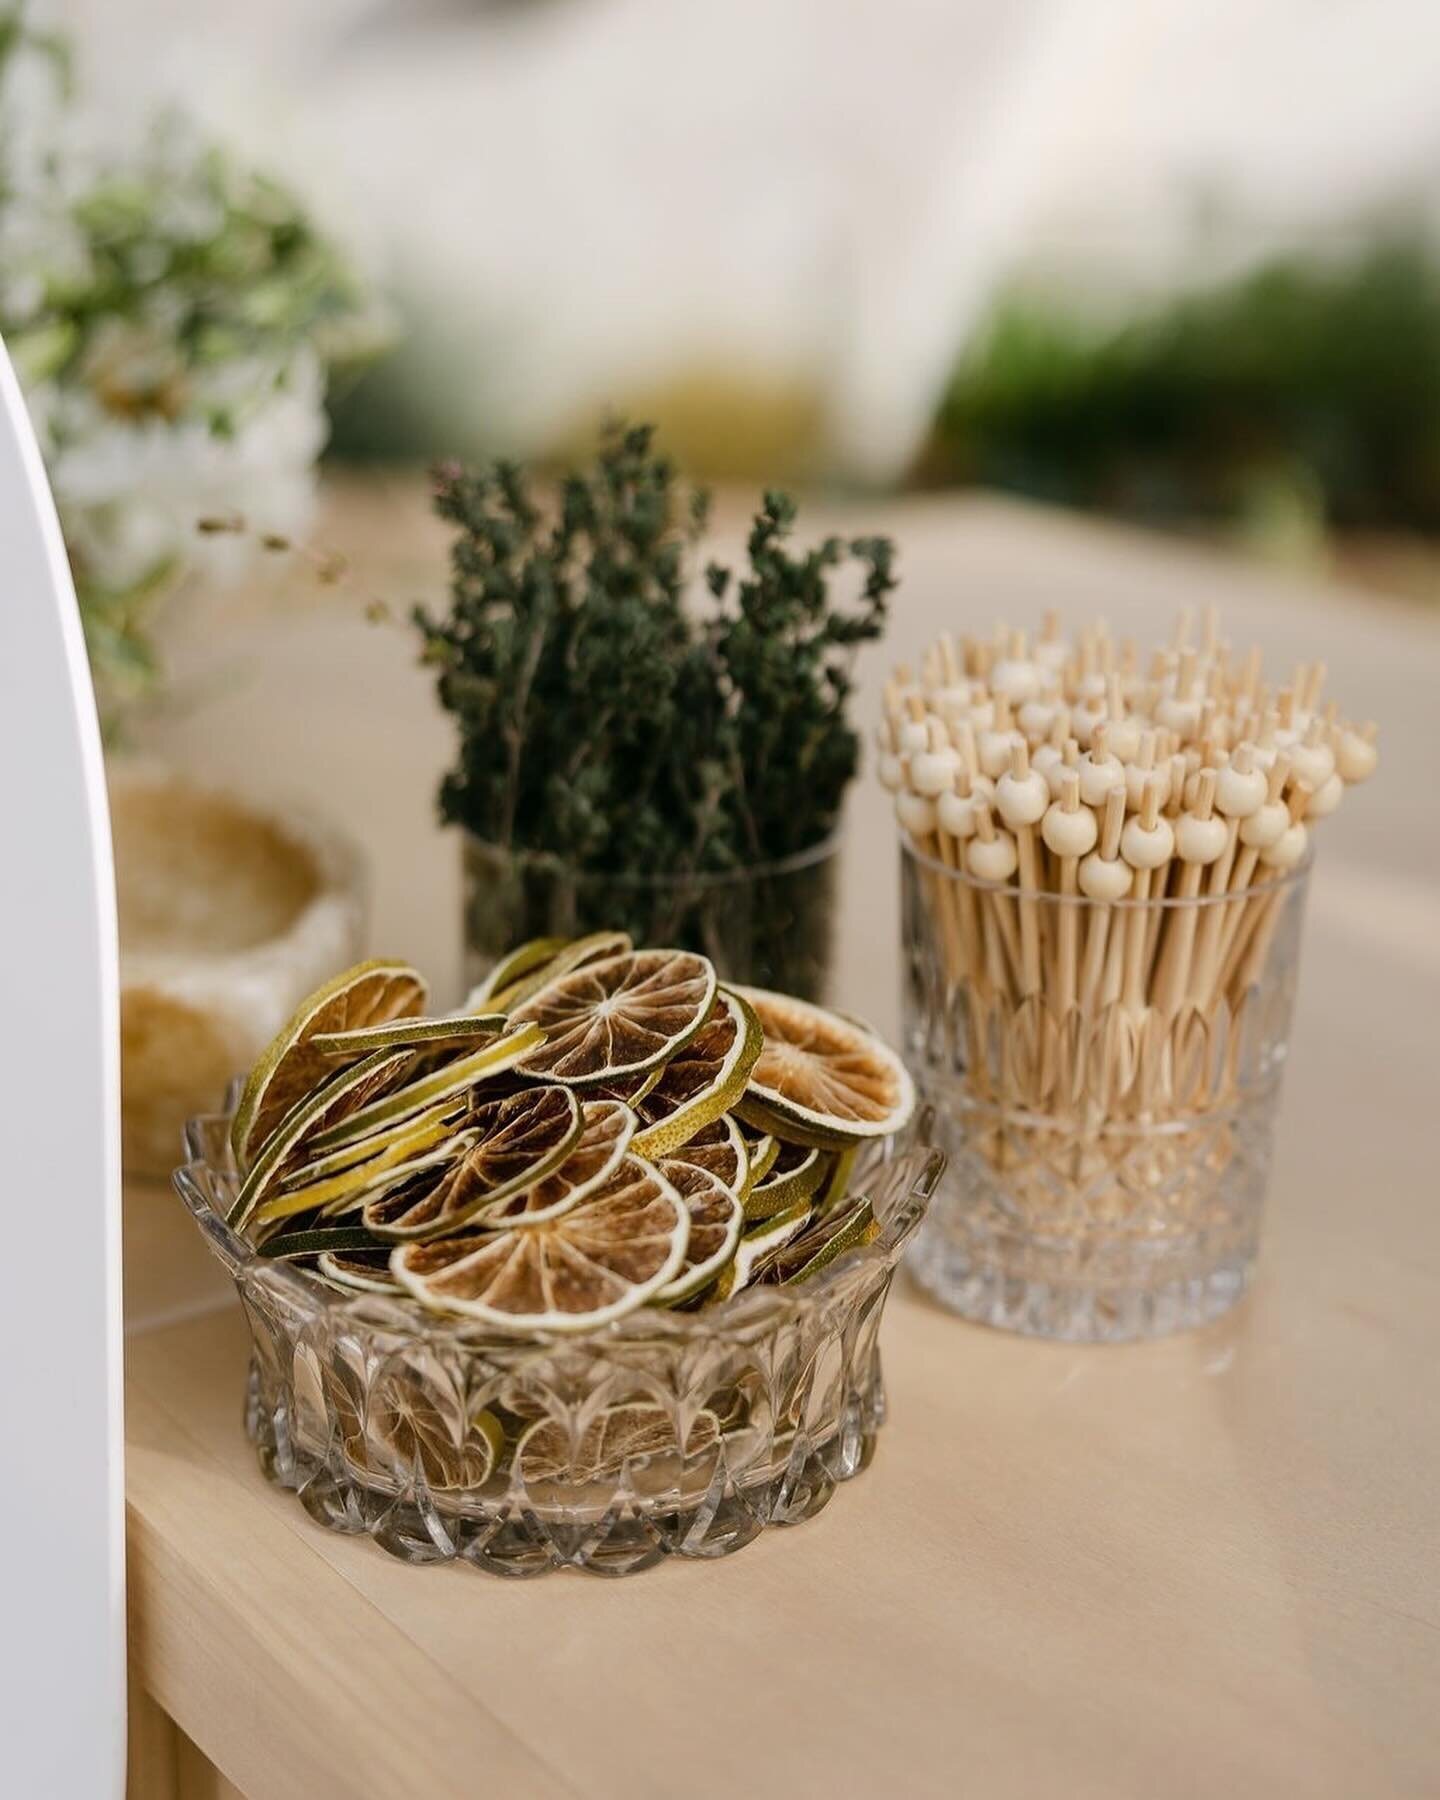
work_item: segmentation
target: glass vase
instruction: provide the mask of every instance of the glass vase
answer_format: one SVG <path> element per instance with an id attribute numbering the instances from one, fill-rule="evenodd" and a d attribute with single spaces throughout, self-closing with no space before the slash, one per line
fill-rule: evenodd
<path id="1" fill-rule="evenodd" d="M 756 1285 L 717 1307 L 694 1312 L 649 1307 L 577 1334 L 507 1332 L 478 1320 L 433 1314 L 409 1298 L 341 1291 L 298 1264 L 265 1258 L 225 1222 L 239 1185 L 229 1144 L 229 1113 L 195 1118 L 186 1133 L 190 1161 L 175 1174 L 176 1187 L 239 1292 L 253 1343 L 244 1417 L 264 1474 L 332 1531 L 368 1535 L 387 1553 L 410 1564 L 459 1560 L 488 1573 L 523 1578 L 566 1567 L 607 1575 L 634 1573 L 668 1556 L 714 1559 L 741 1549 L 766 1529 L 804 1522 L 871 1461 L 885 1410 L 877 1337 L 894 1269 L 917 1227 L 942 1168 L 926 1115 L 856 1164 L 852 1188 L 868 1195 L 881 1231 L 798 1287 Z"/>
<path id="2" fill-rule="evenodd" d="M 467 834 L 463 855 L 466 974 L 471 985 L 479 981 L 504 953 L 522 941 L 541 936 L 571 937 L 604 929 L 628 930 L 637 945 L 662 945 L 694 950 L 711 958 L 723 980 L 773 989 L 817 1001 L 825 999 L 832 952 L 839 842 L 837 835 L 788 858 L 721 873 L 628 872 L 615 874 L 576 871 L 552 856 L 501 847 Z"/>
<path id="3" fill-rule="evenodd" d="M 948 1174 L 911 1254 L 912 1270 L 923 1288 L 964 1317 L 1019 1332 L 1070 1341 L 1116 1341 L 1157 1336 L 1213 1320 L 1241 1298 L 1255 1264 L 1296 981 L 1308 866 L 1233 896 L 1103 902 L 976 881 L 905 844 L 902 848 L 905 1055 L 938 1115 L 937 1139 L 948 1155 Z"/>

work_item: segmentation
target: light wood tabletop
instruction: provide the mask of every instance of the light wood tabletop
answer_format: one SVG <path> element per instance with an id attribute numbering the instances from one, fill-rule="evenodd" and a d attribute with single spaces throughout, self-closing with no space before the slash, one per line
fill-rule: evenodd
<path id="1" fill-rule="evenodd" d="M 459 1567 L 415 1570 L 323 1529 L 261 1477 L 240 1422 L 247 1336 L 236 1305 L 174 1199 L 138 1184 L 127 1190 L 129 1549 L 138 1742 L 160 1751 L 154 1793 L 327 1797 L 863 1795 L 1415 1797 L 1440 1792 L 1440 1112 L 1434 1097 L 1440 993 L 1440 870 L 1434 797 L 1440 618 L 1315 582 L 1281 580 L 1225 558 L 991 500 L 857 504 L 839 522 L 897 535 L 905 577 L 887 655 L 913 655 L 942 625 L 1104 611 L 1119 630 L 1161 630 L 1179 605 L 1220 601 L 1236 640 L 1259 639 L 1276 666 L 1323 656 L 1346 710 L 1384 720 L 1383 774 L 1328 827 L 1313 891 L 1261 1272 L 1243 1307 L 1206 1332 L 1119 1349 L 1053 1346 L 958 1323 L 899 1282 L 882 1340 L 891 1411 L 874 1464 L 809 1525 L 766 1535 L 725 1563 L 669 1565 L 614 1584 L 568 1574 L 513 1586 Z M 321 807 L 363 841 L 374 863 L 374 948 L 416 959 L 444 995 L 459 990 L 458 852 L 434 821 L 433 790 L 449 737 L 403 634 L 362 623 L 353 599 L 288 587 L 177 622 L 177 668 L 201 705 L 156 724 L 149 745 L 201 776 Z M 834 998 L 893 1030 L 897 1020 L 897 882 L 886 798 L 862 780 L 852 801 Z M 395 478 L 340 489 L 324 529 L 398 602 L 438 592 L 443 552 L 412 482 Z M 864 672 L 861 708 L 872 708 L 885 669 L 877 655 Z M 192 1743 L 162 1748 L 166 1714 Z"/>

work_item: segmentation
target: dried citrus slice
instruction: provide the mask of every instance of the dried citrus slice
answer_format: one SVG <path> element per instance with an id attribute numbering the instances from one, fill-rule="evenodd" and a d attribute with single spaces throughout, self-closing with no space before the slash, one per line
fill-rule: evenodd
<path id="1" fill-rule="evenodd" d="M 373 1200 L 430 1169 L 440 1169 L 463 1153 L 473 1138 L 472 1132 L 453 1133 L 448 1125 L 430 1127 L 408 1140 L 399 1136 L 381 1153 L 338 1173 L 273 1194 L 259 1202 L 251 1214 L 252 1226 L 261 1227 L 314 1210 L 340 1214 Z"/>
<path id="2" fill-rule="evenodd" d="M 664 1160 L 689 1164 L 704 1169 L 718 1177 L 727 1188 L 743 1197 L 751 1179 L 749 1153 L 744 1135 L 734 1117 L 727 1113 L 697 1133 Z"/>
<path id="3" fill-rule="evenodd" d="M 757 1131 L 746 1126 L 736 1113 L 740 1129 L 745 1140 L 749 1162 L 749 1180 L 752 1185 L 764 1179 L 769 1174 L 780 1154 L 781 1143 L 772 1133 Z"/>
<path id="4" fill-rule="evenodd" d="M 738 1109 L 745 1121 L 788 1140 L 841 1149 L 856 1141 L 890 1135 L 906 1123 L 914 1108 L 914 1086 L 900 1058 L 874 1034 L 837 1014 L 798 999 L 757 989 L 742 989 L 742 994 L 758 1012 L 766 1040 Z"/>
<path id="5" fill-rule="evenodd" d="M 366 1407 L 364 1456 L 367 1463 L 375 1456 L 383 1463 L 393 1462 L 408 1472 L 419 1474 L 433 1491 L 470 1490 L 484 1485 L 494 1470 L 504 1445 L 504 1431 L 497 1417 L 482 1408 L 467 1420 L 457 1409 L 452 1387 L 434 1368 L 432 1359 L 421 1355 L 412 1367 L 392 1361 L 374 1379 Z"/>
<path id="6" fill-rule="evenodd" d="M 664 1063 L 657 1082 L 646 1094 L 632 1102 L 643 1123 L 633 1145 L 637 1154 L 664 1158 L 730 1109 L 743 1093 L 751 1070 L 762 1051 L 763 1033 L 757 1015 L 742 998 L 721 989 L 709 1017 L 692 1039 Z"/>
<path id="7" fill-rule="evenodd" d="M 535 1225 L 561 1215 L 596 1191 L 612 1174 L 629 1147 L 637 1123 L 634 1114 L 624 1103 L 610 1099 L 585 1099 L 581 1105 L 581 1133 L 560 1166 L 531 1187 L 497 1204 L 487 1204 L 475 1222 L 488 1228 Z"/>
<path id="8" fill-rule="evenodd" d="M 784 1210 L 757 1224 L 742 1234 L 731 1262 L 722 1270 L 705 1303 L 709 1305 L 722 1302 L 753 1283 L 770 1257 L 803 1231 L 811 1217 L 807 1201 L 797 1200 Z"/>
<path id="9" fill-rule="evenodd" d="M 803 1146 L 777 1142 L 775 1155 L 764 1179 L 753 1183 L 743 1197 L 747 1221 L 773 1217 L 798 1200 L 809 1203 L 827 1174 L 831 1162 L 827 1153 L 813 1146 Z"/>
<path id="10" fill-rule="evenodd" d="M 560 1420 L 549 1416 L 529 1425 L 516 1448 L 515 1463 L 526 1483 L 562 1482 L 577 1485 L 616 1475 L 629 1464 L 677 1455 L 688 1461 L 709 1454 L 719 1441 L 720 1429 L 715 1413 L 702 1407 L 683 1434 L 678 1418 L 670 1409 L 652 1401 L 629 1401 L 599 1409 L 576 1435 Z"/>
<path id="11" fill-rule="evenodd" d="M 734 1256 L 744 1219 L 739 1196 L 711 1172 L 688 1162 L 662 1160 L 658 1166 L 680 1195 L 689 1213 L 690 1229 L 684 1259 L 675 1276 L 652 1296 L 655 1304 L 676 1305 L 700 1292 Z"/>
<path id="12" fill-rule="evenodd" d="M 466 1130 L 473 1138 L 469 1148 L 434 1182 L 418 1192 L 393 1189 L 366 1202 L 362 1223 L 379 1237 L 394 1241 L 427 1238 L 461 1229 L 481 1210 L 528 1189 L 562 1164 L 582 1133 L 580 1105 L 571 1090 L 554 1084 L 520 1091 L 480 1103 L 467 1115 Z"/>
<path id="13" fill-rule="evenodd" d="M 569 941 L 561 937 L 538 937 L 523 942 L 498 960 L 485 978 L 469 992 L 461 1010 L 466 1013 L 480 1012 L 487 1006 L 493 996 L 527 976 L 548 965 Z"/>
<path id="14" fill-rule="evenodd" d="M 370 1250 L 377 1248 L 374 1236 L 360 1226 L 306 1226 L 277 1234 L 259 1247 L 259 1254 L 267 1259 L 288 1260 L 322 1255 L 329 1252 L 348 1253 Z"/>
<path id="15" fill-rule="evenodd" d="M 620 931 L 605 931 L 593 933 L 567 942 L 545 963 L 523 978 L 495 991 L 489 1003 L 511 1013 L 554 980 L 592 963 L 632 951 L 634 943 L 628 934 Z"/>
<path id="16" fill-rule="evenodd" d="M 846 1252 L 872 1241 L 879 1233 L 879 1223 L 874 1217 L 869 1199 L 862 1197 L 806 1230 L 783 1247 L 768 1262 L 764 1271 L 766 1278 L 787 1285 L 797 1285 L 811 1278 Z"/>
<path id="17" fill-rule="evenodd" d="M 405 1118 L 368 1136 L 322 1156 L 314 1157 L 305 1154 L 307 1146 L 302 1143 L 299 1156 L 293 1159 L 279 1182 L 279 1191 L 284 1192 L 343 1171 L 378 1155 L 400 1139 L 424 1147 L 427 1133 L 435 1132 L 427 1141 L 437 1142 L 456 1125 L 468 1104 L 468 1098 L 462 1094 L 441 1102 L 423 1112 Z"/>
<path id="18" fill-rule="evenodd" d="M 327 1057 L 364 1055 L 375 1049 L 406 1047 L 442 1050 L 456 1050 L 471 1042 L 495 1037 L 506 1029 L 509 1019 L 502 1013 L 490 1013 L 436 1018 L 415 1018 L 343 1031 L 319 1033 L 309 1041 L 312 1048 Z"/>
<path id="19" fill-rule="evenodd" d="M 274 1129 L 268 1133 L 242 1183 L 228 1215 L 230 1226 L 243 1230 L 261 1199 L 278 1181 L 300 1146 L 334 1119 L 343 1118 L 402 1081 L 415 1064 L 412 1051 L 379 1051 L 349 1067 L 335 1071 L 295 1104 Z"/>
<path id="20" fill-rule="evenodd" d="M 648 950 L 612 956 L 549 980 L 538 993 L 511 1013 L 512 1024 L 538 1025 L 546 1034 L 544 1045 L 526 1059 L 525 1073 L 577 1085 L 603 1084 L 669 1060 L 691 1040 L 705 1023 L 716 994 L 716 974 L 708 959 L 685 951 Z"/>
<path id="21" fill-rule="evenodd" d="M 347 1252 L 328 1250 L 319 1256 L 317 1266 L 319 1273 L 338 1287 L 349 1291 L 400 1294 L 405 1292 L 389 1273 L 390 1245 Z"/>
<path id="22" fill-rule="evenodd" d="M 339 1124 L 316 1133 L 310 1149 L 321 1154 L 353 1144 L 390 1125 L 432 1107 L 513 1068 L 543 1042 L 543 1033 L 536 1027 L 517 1027 L 468 1055 L 454 1059 L 346 1116 Z"/>
<path id="23" fill-rule="evenodd" d="M 247 1173 L 264 1142 L 283 1117 L 334 1073 L 334 1060 L 314 1047 L 315 1036 L 365 1027 L 420 1013 L 428 992 L 423 978 L 408 964 L 387 960 L 372 960 L 348 969 L 306 997 L 255 1064 L 245 1084 L 231 1127 L 231 1143 L 238 1168 Z"/>
<path id="24" fill-rule="evenodd" d="M 597 1326 L 637 1308 L 676 1274 L 684 1257 L 689 1231 L 689 1213 L 676 1191 L 652 1165 L 628 1155 L 597 1193 L 562 1215 L 540 1225 L 405 1245 L 392 1258 L 392 1270 L 406 1287 L 428 1305 L 522 1330 L 571 1331 Z"/>

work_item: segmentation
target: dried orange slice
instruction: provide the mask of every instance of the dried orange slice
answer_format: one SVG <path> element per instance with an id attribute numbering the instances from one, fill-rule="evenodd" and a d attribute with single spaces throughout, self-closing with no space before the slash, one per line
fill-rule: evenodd
<path id="1" fill-rule="evenodd" d="M 665 1062 L 655 1085 L 632 1102 L 643 1124 L 633 1143 L 636 1154 L 663 1159 L 731 1108 L 740 1099 L 763 1044 L 763 1030 L 752 1008 L 742 998 L 722 989 L 708 1018 L 691 1040 Z"/>
<path id="2" fill-rule="evenodd" d="M 914 1085 L 900 1058 L 876 1035 L 837 1014 L 795 998 L 756 989 L 738 990 L 756 1010 L 766 1038 L 745 1095 L 736 1108 L 747 1123 L 788 1140 L 841 1150 L 858 1141 L 889 1136 L 907 1123 L 915 1104 Z"/>
<path id="3" fill-rule="evenodd" d="M 673 1279 L 658 1290 L 653 1298 L 656 1304 L 677 1305 L 701 1291 L 734 1256 L 744 1218 L 740 1197 L 711 1172 L 688 1162 L 661 1160 L 660 1170 L 684 1201 L 691 1222 L 684 1260 Z"/>
<path id="4" fill-rule="evenodd" d="M 260 1057 L 246 1081 L 231 1127 L 231 1143 L 238 1169 L 247 1173 L 268 1136 L 297 1103 L 306 1099 L 336 1071 L 333 1058 L 315 1047 L 314 1040 L 319 1035 L 353 1030 L 416 1015 L 423 1009 L 428 991 L 423 978 L 409 965 L 391 960 L 372 960 L 348 969 L 306 997 Z"/>
<path id="5" fill-rule="evenodd" d="M 606 1183 L 588 1199 L 558 1217 L 538 1225 L 404 1245 L 392 1259 L 392 1271 L 405 1287 L 430 1307 L 484 1319 L 496 1325 L 531 1331 L 574 1331 L 600 1325 L 634 1310 L 675 1276 L 684 1257 L 689 1231 L 689 1213 L 673 1187 L 651 1164 L 627 1155 Z"/>
<path id="6" fill-rule="evenodd" d="M 393 1242 L 427 1238 L 461 1229 L 480 1211 L 531 1188 L 562 1164 L 582 1133 L 580 1103 L 569 1089 L 554 1084 L 520 1091 L 478 1104 L 466 1117 L 466 1131 L 473 1141 L 436 1180 L 419 1188 L 394 1188 L 367 1201 L 361 1220 L 376 1236 Z"/>
<path id="7" fill-rule="evenodd" d="M 604 1084 L 668 1061 L 697 1034 L 708 1016 L 716 995 L 716 974 L 708 959 L 685 951 L 648 950 L 607 957 L 549 981 L 530 999 L 510 1013 L 512 1026 L 532 1025 L 545 1031 L 545 1043 L 525 1061 L 526 1074 L 577 1085 Z"/>
<path id="8" fill-rule="evenodd" d="M 560 1165 L 532 1187 L 496 1204 L 487 1204 L 476 1222 L 488 1228 L 535 1225 L 561 1215 L 596 1191 L 611 1176 L 628 1149 L 636 1127 L 635 1116 L 627 1105 L 612 1099 L 586 1100 L 581 1105 L 582 1132 Z"/>

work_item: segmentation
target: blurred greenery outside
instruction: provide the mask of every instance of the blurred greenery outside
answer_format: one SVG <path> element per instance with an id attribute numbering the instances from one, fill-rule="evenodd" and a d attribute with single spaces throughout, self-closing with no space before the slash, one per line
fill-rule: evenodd
<path id="1" fill-rule="evenodd" d="M 1080 306 L 1044 287 L 1022 286 L 1002 295 L 958 361 L 905 486 L 929 490 L 977 486 L 1238 543 L 1275 560 L 1314 567 L 1357 559 L 1379 586 L 1440 596 L 1440 474 L 1440 263 L 1419 232 L 1392 234 L 1341 256 L 1299 253 L 1277 257 L 1235 279 L 1146 302 L 1122 316 Z M 631 414 L 657 420 L 664 441 L 683 465 L 704 476 L 802 479 L 821 462 L 825 408 L 814 393 L 701 368 L 625 399 Z M 341 455 L 368 457 L 417 451 L 416 422 L 397 409 L 399 384 L 383 364 L 339 407 L 336 446 Z M 557 463 L 573 448 L 567 440 L 552 447 Z"/>

